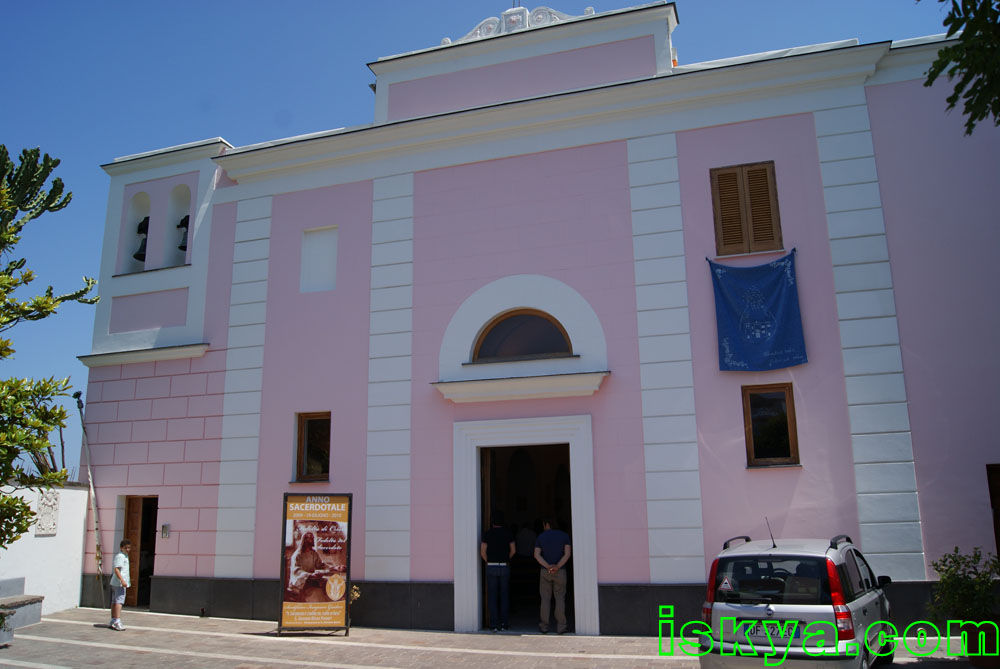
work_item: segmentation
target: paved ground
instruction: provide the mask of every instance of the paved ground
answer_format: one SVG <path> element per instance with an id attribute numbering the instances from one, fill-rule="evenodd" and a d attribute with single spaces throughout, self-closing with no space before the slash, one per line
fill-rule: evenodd
<path id="1" fill-rule="evenodd" d="M 117 669 L 163 667 L 212 667 L 216 669 L 296 666 L 301 667 L 526 667 L 550 669 L 554 667 L 669 667 L 673 669 L 698 669 L 696 658 L 658 656 L 658 639 L 645 637 L 585 637 L 512 633 L 492 635 L 352 628 L 349 637 L 315 633 L 277 636 L 272 622 L 178 616 L 126 610 L 123 617 L 127 631 L 117 632 L 107 629 L 107 610 L 78 608 L 43 617 L 40 623 L 17 630 L 12 644 L 0 650 L 0 667 L 34 667 L 38 668 L 112 666 Z M 901 656 L 897 662 L 912 665 L 908 669 L 966 669 L 968 662 L 941 658 L 924 660 Z"/>

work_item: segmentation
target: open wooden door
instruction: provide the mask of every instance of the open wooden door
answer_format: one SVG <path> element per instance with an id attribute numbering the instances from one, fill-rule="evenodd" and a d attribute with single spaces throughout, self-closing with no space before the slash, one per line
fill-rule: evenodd
<path id="1" fill-rule="evenodd" d="M 131 540 L 130 563 L 130 582 L 133 587 L 127 588 L 125 606 L 137 606 L 138 588 L 139 566 L 139 557 L 141 549 L 142 523 L 142 509 L 143 497 L 139 496 L 126 496 L 124 538 Z M 115 553 L 119 550 L 116 546 Z"/>

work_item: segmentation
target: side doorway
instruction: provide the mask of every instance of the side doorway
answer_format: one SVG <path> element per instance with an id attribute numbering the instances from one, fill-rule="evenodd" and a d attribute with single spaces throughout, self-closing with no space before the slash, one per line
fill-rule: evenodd
<path id="1" fill-rule="evenodd" d="M 132 586 L 126 592 L 126 606 L 145 607 L 149 605 L 151 580 L 154 570 L 157 521 L 158 500 L 157 496 L 127 496 L 125 502 L 125 516 L 124 537 L 131 541 L 132 547 L 130 558 L 130 579 Z"/>

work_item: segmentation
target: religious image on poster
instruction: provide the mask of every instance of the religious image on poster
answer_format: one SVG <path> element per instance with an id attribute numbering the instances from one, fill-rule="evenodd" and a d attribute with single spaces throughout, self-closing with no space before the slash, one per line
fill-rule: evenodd
<path id="1" fill-rule="evenodd" d="M 285 495 L 285 508 L 282 575 L 282 604 L 280 628 L 308 629 L 343 628 L 348 627 L 346 606 L 349 595 L 349 537 L 350 495 Z"/>

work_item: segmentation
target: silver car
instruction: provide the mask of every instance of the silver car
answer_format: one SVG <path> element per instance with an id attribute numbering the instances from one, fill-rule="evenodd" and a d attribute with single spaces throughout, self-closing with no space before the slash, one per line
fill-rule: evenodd
<path id="1" fill-rule="evenodd" d="M 892 580 L 887 576 L 876 576 L 848 535 L 839 535 L 830 540 L 798 539 L 752 541 L 747 535 L 727 540 L 712 565 L 702 614 L 703 625 L 699 640 L 700 662 L 702 669 L 746 669 L 781 665 L 788 660 L 795 669 L 868 669 L 873 663 L 891 664 L 895 646 L 886 623 L 891 609 L 883 587 Z"/>

